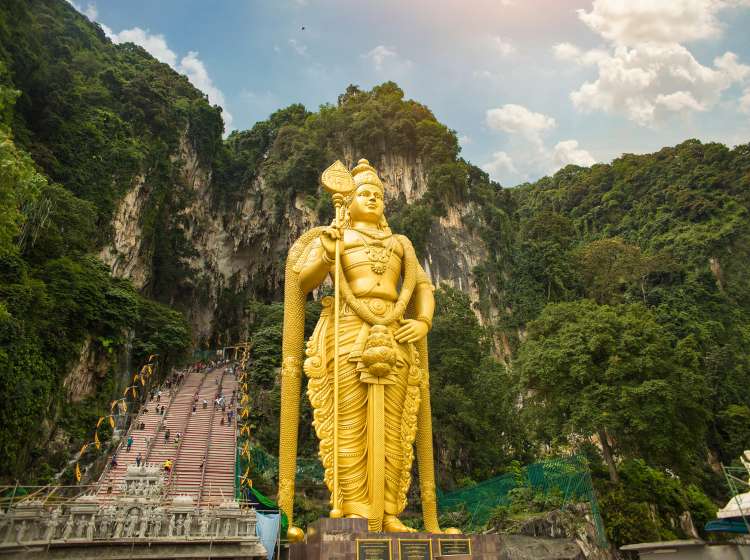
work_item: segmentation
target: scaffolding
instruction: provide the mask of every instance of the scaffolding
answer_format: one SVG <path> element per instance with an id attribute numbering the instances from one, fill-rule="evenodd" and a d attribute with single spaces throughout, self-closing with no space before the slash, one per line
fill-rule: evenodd
<path id="1" fill-rule="evenodd" d="M 248 341 L 244 342 L 238 343 L 236 345 L 228 346 L 223 347 L 219 352 L 224 359 L 228 359 L 234 361 L 238 361 L 244 352 L 248 352 L 252 344 Z"/>
<path id="2" fill-rule="evenodd" d="M 750 533 L 750 511 L 747 511 L 747 506 L 743 509 L 742 504 L 741 495 L 750 491 L 750 479 L 741 476 L 747 477 L 750 473 L 750 464 L 743 456 L 741 459 L 743 466 L 737 467 L 721 465 L 722 471 L 726 481 L 732 497 L 730 504 L 734 502 L 741 517 L 745 533 Z M 738 532 L 736 527 L 727 529 L 728 525 L 719 522 L 714 524 L 716 527 L 707 525 L 706 529 L 711 530 L 722 530 L 720 527 L 725 527 L 723 530 L 727 530 L 731 532 Z M 737 523 L 732 524 L 737 526 Z"/>

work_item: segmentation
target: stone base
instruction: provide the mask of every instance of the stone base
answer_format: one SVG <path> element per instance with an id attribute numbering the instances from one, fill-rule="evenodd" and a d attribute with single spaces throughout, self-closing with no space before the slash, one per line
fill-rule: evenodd
<path id="1" fill-rule="evenodd" d="M 4 547 L 0 552 L 0 559 L 44 560 L 172 560 L 183 559 L 198 560 L 209 559 L 246 560 L 253 557 L 265 560 L 266 552 L 262 545 L 256 541 L 241 540 L 193 541 L 164 540 L 150 542 L 121 540 L 105 542 L 68 543 L 37 544 L 23 545 L 16 547 Z"/>
<path id="2" fill-rule="evenodd" d="M 308 526 L 305 542 L 289 544 L 289 560 L 376 560 L 375 556 L 366 555 L 358 557 L 358 540 L 386 541 L 390 552 L 390 558 L 385 560 L 416 560 L 416 556 L 406 553 L 402 556 L 400 543 L 408 544 L 406 541 L 431 542 L 431 557 L 424 556 L 418 560 L 494 560 L 500 557 L 500 538 L 496 535 L 451 535 L 420 532 L 416 533 L 369 533 L 366 519 L 340 519 L 322 518 Z M 452 541 L 464 541 L 470 539 L 470 554 L 461 554 L 456 546 L 462 543 Z"/>

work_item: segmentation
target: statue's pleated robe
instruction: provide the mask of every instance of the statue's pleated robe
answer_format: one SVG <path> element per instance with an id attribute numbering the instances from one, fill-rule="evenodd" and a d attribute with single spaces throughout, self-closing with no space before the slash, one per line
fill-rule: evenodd
<path id="1" fill-rule="evenodd" d="M 360 360 L 370 327 L 343 303 L 339 323 L 339 415 L 338 419 L 339 447 L 339 485 L 343 515 L 358 515 L 370 519 L 374 495 L 378 489 L 372 488 L 371 459 L 368 455 L 368 393 L 373 382 L 384 385 L 385 514 L 398 515 L 406 506 L 406 494 L 409 488 L 420 395 L 420 383 L 423 377 L 420 366 L 418 353 L 413 344 L 392 342 L 397 355 L 397 361 L 387 378 L 377 380 L 369 375 Z M 307 345 L 307 359 L 303 368 L 309 378 L 308 395 L 314 410 L 314 424 L 320 443 L 320 457 L 325 469 L 325 481 L 331 492 L 333 480 L 333 417 L 334 325 L 331 301 L 326 301 L 318 323 Z M 393 303 L 377 298 L 361 299 L 380 314 L 387 314 L 393 307 Z M 400 326 L 397 322 L 388 327 L 392 334 Z"/>

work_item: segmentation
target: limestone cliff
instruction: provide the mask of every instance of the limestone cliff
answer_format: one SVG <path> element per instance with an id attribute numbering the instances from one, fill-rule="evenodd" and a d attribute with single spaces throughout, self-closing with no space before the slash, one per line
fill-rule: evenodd
<path id="1" fill-rule="evenodd" d="M 282 295 L 284 259 L 289 245 L 306 230 L 322 223 L 308 196 L 298 193 L 282 204 L 267 185 L 264 168 L 241 189 L 242 195 L 230 208 L 215 203 L 214 189 L 221 188 L 212 178 L 211 170 L 200 163 L 196 150 L 186 134 L 182 134 L 179 152 L 172 157 L 179 170 L 179 179 L 172 188 L 189 190 L 188 203 L 172 218 L 178 223 L 193 253 L 183 264 L 195 273 L 187 299 L 175 303 L 185 310 L 192 324 L 195 343 L 217 335 L 216 314 L 220 299 L 226 294 L 242 293 L 249 297 L 281 299 Z M 481 239 L 464 224 L 464 218 L 473 211 L 470 204 L 451 206 L 444 217 L 434 219 L 424 254 L 419 255 L 425 269 L 435 283 L 445 282 L 470 294 L 474 302 L 479 298 L 472 279 L 472 269 L 485 258 L 487 251 Z M 147 286 L 153 274 L 148 241 L 144 239 L 139 217 L 149 204 L 149 176 L 139 175 L 133 181 L 133 186 L 120 201 L 114 216 L 112 241 L 101 252 L 100 256 L 110 267 L 114 275 L 131 279 L 139 289 Z M 428 190 L 427 172 L 421 159 L 387 151 L 382 157 L 373 160 L 386 187 L 386 204 L 399 200 L 411 204 L 422 200 Z M 360 154 L 349 147 L 339 155 L 349 167 L 353 167 Z"/>

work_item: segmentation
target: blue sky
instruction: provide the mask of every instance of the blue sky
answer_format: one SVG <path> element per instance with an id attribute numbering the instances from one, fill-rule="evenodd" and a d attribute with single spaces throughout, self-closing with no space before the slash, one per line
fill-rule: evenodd
<path id="1" fill-rule="evenodd" d="M 570 162 L 585 165 L 609 161 L 622 153 L 645 153 L 692 138 L 734 145 L 750 140 L 750 0 L 415 0 L 359 2 L 340 0 L 215 1 L 179 0 L 95 0 L 75 0 L 76 8 L 100 24 L 115 42 L 134 41 L 182 73 L 228 113 L 228 129 L 246 129 L 278 109 L 299 101 L 313 111 L 322 103 L 333 103 L 350 82 L 366 89 L 391 78 L 403 88 L 407 96 L 430 106 L 439 120 L 458 132 L 464 157 L 482 167 L 505 186 L 536 179 Z"/>

